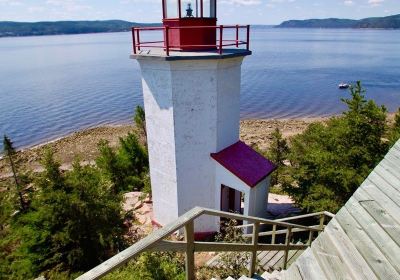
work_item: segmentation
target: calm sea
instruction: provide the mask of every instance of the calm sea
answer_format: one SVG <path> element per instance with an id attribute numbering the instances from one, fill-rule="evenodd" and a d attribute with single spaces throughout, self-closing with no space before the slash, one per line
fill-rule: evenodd
<path id="1" fill-rule="evenodd" d="M 14 141 L 17 147 L 26 147 L 59 137 L 80 129 L 107 124 L 130 123 L 135 106 L 142 103 L 140 74 L 138 64 L 128 58 L 131 50 L 131 33 L 110 33 L 103 34 L 12 38 L 0 38 L 0 135 L 7 133 Z M 315 116 L 325 116 L 340 113 L 344 108 L 339 98 L 348 96 L 347 92 L 337 89 L 338 83 L 362 80 L 370 98 L 375 99 L 377 103 L 386 105 L 390 111 L 396 110 L 400 105 L 400 31 L 382 30 L 337 30 L 253 28 L 251 45 L 254 55 L 245 59 L 243 67 L 241 118 L 285 118 Z"/>

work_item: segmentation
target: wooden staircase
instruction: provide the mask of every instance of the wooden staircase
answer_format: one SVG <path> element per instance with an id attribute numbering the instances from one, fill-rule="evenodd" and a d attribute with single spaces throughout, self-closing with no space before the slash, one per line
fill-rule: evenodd
<path id="1" fill-rule="evenodd" d="M 273 251 L 257 251 L 257 262 L 258 270 L 265 271 L 279 271 L 284 269 L 285 263 L 284 264 L 285 259 L 285 255 L 284 251 L 271 250 Z M 289 267 L 304 251 L 302 248 L 297 250 L 289 250 L 288 255 L 287 266 Z M 206 266 L 211 267 L 218 267 L 220 264 L 220 255 L 217 255 L 206 263 Z M 302 243 L 297 241 L 296 245 L 305 245 Z"/>
<path id="2" fill-rule="evenodd" d="M 202 208 L 196 207 L 177 219 L 176 221 L 154 232 L 130 247 L 91 270 L 77 278 L 78 280 L 99 279 L 144 252 L 180 252 L 185 253 L 186 259 L 186 280 L 195 280 L 195 252 L 247 252 L 251 255 L 248 263 L 249 277 L 254 276 L 257 269 L 257 259 L 265 260 L 265 265 L 272 264 L 270 270 L 275 267 L 286 268 L 290 260 L 302 251 L 308 248 L 316 237 L 324 230 L 325 222 L 334 216 L 332 213 L 324 212 L 277 220 L 271 220 Z M 240 226 L 244 232 L 252 232 L 242 236 L 248 240 L 242 243 L 204 242 L 195 241 L 194 236 L 194 226 L 195 220 L 204 215 L 206 215 L 229 219 L 233 219 L 247 222 L 247 224 Z M 309 226 L 293 223 L 293 221 L 305 218 L 307 219 L 318 217 L 319 223 L 315 225 Z M 309 238 L 306 244 L 293 243 L 292 240 L 296 234 L 303 234 Z M 184 241 L 173 241 L 167 240 L 170 236 L 184 229 Z M 284 244 L 275 242 L 280 239 L 284 240 Z M 251 278 L 242 278 L 243 279 L 253 279 Z"/>

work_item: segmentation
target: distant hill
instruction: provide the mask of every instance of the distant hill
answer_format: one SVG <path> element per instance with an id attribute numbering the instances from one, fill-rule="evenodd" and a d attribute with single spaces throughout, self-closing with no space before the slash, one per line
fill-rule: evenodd
<path id="1" fill-rule="evenodd" d="M 46 22 L 36 22 L 32 23 L 28 22 L 20 22 L 0 21 L 0 37 L 21 36 L 30 36 L 51 35 L 74 34 L 92 33 L 111 32 L 117 32 L 128 31 L 133 26 L 157 26 L 161 24 L 146 24 L 117 20 L 107 20 L 103 21 L 68 21 Z"/>
<path id="2" fill-rule="evenodd" d="M 381 17 L 367 18 L 359 20 L 341 19 L 334 18 L 324 19 L 295 20 L 286 21 L 275 27 L 278 28 L 364 28 L 387 29 L 400 29 L 400 14 L 396 15 L 385 17 Z"/>

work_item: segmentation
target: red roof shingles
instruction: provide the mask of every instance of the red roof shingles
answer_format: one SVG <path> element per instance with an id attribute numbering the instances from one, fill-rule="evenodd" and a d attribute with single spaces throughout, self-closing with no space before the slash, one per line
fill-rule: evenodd
<path id="1" fill-rule="evenodd" d="M 211 157 L 228 170 L 252 188 L 254 187 L 269 175 L 277 168 L 276 165 L 261 155 L 241 141 L 240 141 L 232 145 L 217 153 L 212 153 Z"/>

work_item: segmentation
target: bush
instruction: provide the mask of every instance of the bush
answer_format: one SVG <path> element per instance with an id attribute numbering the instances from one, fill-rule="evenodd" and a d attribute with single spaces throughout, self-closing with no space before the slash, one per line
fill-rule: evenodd
<path id="1" fill-rule="evenodd" d="M 122 197 L 110 192 L 110 183 L 104 180 L 98 170 L 90 166 L 81 166 L 78 161 L 73 164 L 73 171 L 63 173 L 59 170 L 60 165 L 53 157 L 52 153 L 48 151 L 43 162 L 46 171 L 34 182 L 37 189 L 29 211 L 21 214 L 16 217 L 12 227 L 16 239 L 21 241 L 17 249 L 12 253 L 13 261 L 11 266 L 12 274 L 9 278 L 32 278 L 41 273 L 53 279 L 73 278 L 74 273 L 87 270 L 107 259 L 125 246 L 122 239 L 124 233 L 121 207 Z"/>
<path id="2" fill-rule="evenodd" d="M 309 212 L 321 211 L 325 210 L 335 212 L 342 207 L 372 170 L 380 161 L 388 150 L 388 144 L 382 140 L 387 131 L 386 120 L 386 108 L 377 106 L 372 100 L 366 100 L 364 91 L 359 81 L 356 86 L 351 88 L 351 98 L 341 100 L 348 105 L 348 110 L 340 117 L 330 119 L 326 124 L 311 124 L 304 133 L 294 137 L 291 142 L 291 149 L 290 156 L 292 184 L 286 184 L 285 189 L 295 200 L 298 205 Z"/>
<path id="3" fill-rule="evenodd" d="M 144 253 L 136 259 L 125 266 L 110 274 L 103 278 L 106 280 L 185 280 L 185 272 L 184 257 L 182 254 L 174 253 Z"/>
<path id="4" fill-rule="evenodd" d="M 149 167 L 147 150 L 139 142 L 135 134 L 129 133 L 126 138 L 120 138 L 120 146 L 116 152 L 112 150 L 108 142 L 102 141 L 98 144 L 100 155 L 96 161 L 97 165 L 103 173 L 113 184 L 114 193 L 119 193 L 123 191 L 141 190 L 145 187 L 146 177 L 148 173 Z"/>

